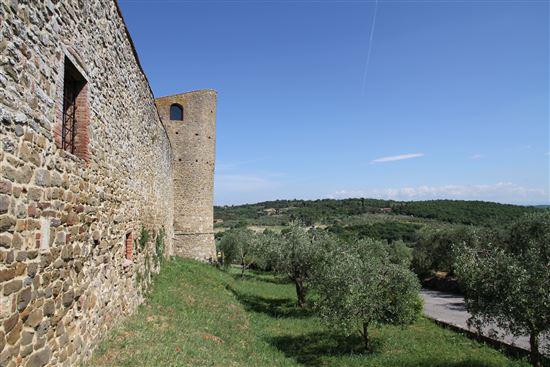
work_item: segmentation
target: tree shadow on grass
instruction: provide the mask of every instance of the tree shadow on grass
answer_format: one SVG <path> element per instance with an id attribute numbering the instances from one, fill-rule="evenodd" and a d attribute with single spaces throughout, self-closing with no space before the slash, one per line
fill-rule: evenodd
<path id="1" fill-rule="evenodd" d="M 226 288 L 234 294 L 238 301 L 249 311 L 266 314 L 274 318 L 283 318 L 288 317 L 303 318 L 312 316 L 312 311 L 307 308 L 299 308 L 296 303 L 296 300 L 285 298 L 268 298 L 256 295 L 249 294 L 241 292 L 229 286 Z"/>
<path id="2" fill-rule="evenodd" d="M 365 367 L 375 361 L 370 361 L 383 353 L 383 339 L 375 338 L 371 339 L 371 351 L 366 351 L 361 337 L 357 335 L 345 336 L 326 331 L 327 332 L 317 332 L 300 335 L 288 335 L 268 338 L 267 341 L 290 358 L 305 366 L 311 367 L 333 365 L 324 358 L 352 356 L 357 357 L 363 356 Z M 385 365 L 391 366 L 408 367 L 494 367 L 494 364 L 489 364 L 485 362 L 470 358 L 460 361 L 455 361 L 435 360 L 426 358 L 421 355 L 404 354 L 401 360 L 397 355 L 394 360 L 386 360 Z M 345 365 L 345 361 L 339 360 L 337 364 L 343 366 Z"/>
<path id="3" fill-rule="evenodd" d="M 288 284 L 292 282 L 286 277 L 282 276 L 274 276 L 270 273 L 266 274 L 261 272 L 255 271 L 247 271 L 242 277 L 241 274 L 232 274 L 233 279 L 238 281 L 245 280 L 250 280 L 263 282 L 275 284 Z"/>
<path id="4" fill-rule="evenodd" d="M 327 365 L 321 362 L 323 357 L 369 354 L 377 354 L 381 348 L 381 344 L 379 340 L 371 340 L 371 352 L 366 352 L 364 348 L 362 338 L 356 335 L 346 336 L 335 334 L 329 331 L 324 332 L 317 332 L 300 335 L 288 335 L 269 338 L 268 342 L 275 347 L 284 353 L 287 357 L 292 358 L 304 366 L 314 366 Z"/>

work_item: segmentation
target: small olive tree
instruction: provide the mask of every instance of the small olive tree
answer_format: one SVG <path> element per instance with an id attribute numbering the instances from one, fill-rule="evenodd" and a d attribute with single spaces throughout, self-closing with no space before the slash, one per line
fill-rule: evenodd
<path id="1" fill-rule="evenodd" d="M 318 263 L 313 280 L 313 285 L 318 295 L 316 306 L 323 319 L 330 325 L 349 334 L 358 331 L 362 336 L 365 348 L 369 351 L 369 329 L 372 325 L 383 324 L 405 325 L 413 322 L 420 315 L 422 304 L 419 294 L 420 287 L 417 277 L 407 268 L 408 256 L 393 256 L 386 242 L 368 239 L 351 243 L 334 247 L 325 252 L 324 260 Z"/>
<path id="2" fill-rule="evenodd" d="M 258 255 L 260 244 L 258 236 L 256 233 L 246 228 L 237 228 L 226 231 L 220 241 L 219 248 L 222 253 L 224 267 L 228 267 L 233 263 L 239 264 L 241 267 L 241 277 L 244 276 L 244 272 L 254 263 Z"/>
<path id="3" fill-rule="evenodd" d="M 298 305 L 303 308 L 306 304 L 306 298 L 308 287 L 308 283 L 315 263 L 318 257 L 319 249 L 323 247 L 322 242 L 329 240 L 329 235 L 321 233 L 313 233 L 293 222 L 283 233 L 279 234 L 272 233 L 264 234 L 264 250 L 267 255 L 271 259 L 273 268 L 277 272 L 287 275 L 295 285 Z"/>
<path id="4" fill-rule="evenodd" d="M 518 221 L 512 226 L 507 243 L 503 246 L 498 246 L 488 243 L 474 247 L 462 246 L 455 248 L 456 260 L 455 269 L 464 292 L 467 309 L 472 315 L 470 324 L 479 328 L 485 325 L 496 325 L 515 335 L 530 335 L 531 363 L 537 367 L 541 365 L 539 343 L 542 335 L 550 333 L 550 212 L 528 215 Z"/>

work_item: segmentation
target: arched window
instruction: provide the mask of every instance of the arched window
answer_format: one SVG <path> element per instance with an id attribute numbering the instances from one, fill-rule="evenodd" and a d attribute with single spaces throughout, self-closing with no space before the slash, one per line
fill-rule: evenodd
<path id="1" fill-rule="evenodd" d="M 170 107 L 170 120 L 177 120 L 182 121 L 183 119 L 183 109 L 181 105 L 177 104 L 172 104 Z"/>

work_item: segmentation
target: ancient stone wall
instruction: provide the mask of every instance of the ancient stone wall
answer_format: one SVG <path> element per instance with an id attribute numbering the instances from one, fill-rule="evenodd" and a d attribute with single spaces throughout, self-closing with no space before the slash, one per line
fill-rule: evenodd
<path id="1" fill-rule="evenodd" d="M 174 254 L 181 256 L 204 260 L 215 259 L 215 246 L 213 230 L 213 193 L 215 158 L 216 102 L 217 96 L 214 90 L 200 90 L 191 92 L 158 98 L 156 102 L 159 113 L 168 133 L 173 148 L 174 188 Z M 183 120 L 172 120 L 170 114 L 170 108 L 173 104 L 183 108 Z"/>
<path id="2" fill-rule="evenodd" d="M 118 322 L 137 308 L 153 272 L 157 271 L 163 232 L 165 253 L 171 253 L 173 233 L 173 198 L 170 142 L 159 118 L 148 82 L 142 71 L 116 4 L 113 0 L 15 0 L 0 0 L 0 195 L 0 366 L 30 366 L 57 365 L 73 366 L 90 354 L 99 339 Z M 63 110 L 64 74 L 68 63 L 74 65 L 84 84 L 76 100 L 77 136 L 74 155 L 60 148 L 63 140 L 60 125 Z M 149 235 L 148 243 L 141 241 L 146 231 Z"/>

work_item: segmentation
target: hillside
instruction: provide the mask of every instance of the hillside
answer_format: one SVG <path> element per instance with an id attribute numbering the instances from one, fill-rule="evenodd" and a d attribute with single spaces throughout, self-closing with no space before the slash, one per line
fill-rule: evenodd
<path id="1" fill-rule="evenodd" d="M 248 225 L 264 225 L 268 226 L 285 225 L 290 221 L 298 219 L 309 225 L 314 224 L 335 224 L 343 220 L 347 220 L 351 217 L 358 216 L 375 218 L 384 215 L 387 220 L 398 219 L 409 221 L 414 218 L 454 224 L 459 224 L 483 226 L 505 226 L 523 214 L 540 210 L 539 208 L 478 201 L 444 200 L 418 201 L 400 201 L 369 199 L 324 199 L 320 200 L 280 200 L 234 206 L 216 206 L 213 211 L 216 222 L 221 223 L 225 226 L 230 226 L 239 222 L 244 222 Z"/>
<path id="2" fill-rule="evenodd" d="M 522 361 L 509 359 L 496 350 L 439 326 L 424 317 L 409 327 L 384 326 L 372 329 L 373 353 L 365 353 L 360 337 L 354 336 L 347 337 L 328 330 L 311 310 L 297 308 L 295 301 L 294 288 L 282 278 L 269 273 L 250 273 L 242 280 L 237 276 L 238 270 L 223 272 L 212 266 L 188 260 L 174 259 L 165 263 L 146 302 L 134 316 L 112 330 L 98 348 L 88 366 L 245 366 L 255 367 L 272 366 L 288 367 L 311 366 L 371 366 L 375 367 L 406 366 L 414 367 L 473 366 L 481 367 L 514 366 L 528 366 Z"/>

